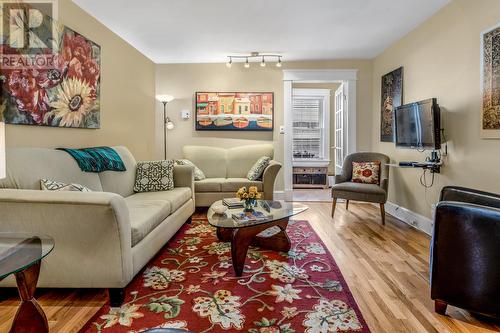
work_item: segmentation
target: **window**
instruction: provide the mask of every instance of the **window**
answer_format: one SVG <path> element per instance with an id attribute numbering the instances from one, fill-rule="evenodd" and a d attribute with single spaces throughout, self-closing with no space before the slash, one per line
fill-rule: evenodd
<path id="1" fill-rule="evenodd" d="M 325 160 L 329 160 L 329 133 L 328 129 L 329 123 L 329 90 L 323 89 L 294 89 L 294 93 L 292 101 L 293 140 L 293 155 L 294 159 L 304 159 Z"/>

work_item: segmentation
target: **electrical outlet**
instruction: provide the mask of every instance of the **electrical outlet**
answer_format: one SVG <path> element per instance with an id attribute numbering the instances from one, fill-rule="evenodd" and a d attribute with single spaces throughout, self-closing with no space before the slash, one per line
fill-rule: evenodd
<path id="1" fill-rule="evenodd" d="M 284 126 L 282 125 L 280 125 L 279 128 L 279 134 L 284 134 L 285 132 Z"/>

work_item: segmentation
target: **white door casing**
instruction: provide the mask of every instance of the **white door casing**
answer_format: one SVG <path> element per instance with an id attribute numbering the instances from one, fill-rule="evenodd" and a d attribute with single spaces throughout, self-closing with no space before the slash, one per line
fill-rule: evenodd
<path id="1" fill-rule="evenodd" d="M 344 103 L 345 99 L 344 90 L 344 86 L 343 84 L 335 91 L 335 124 L 334 147 L 335 165 L 335 173 L 340 174 L 342 169 L 342 165 L 345 157 L 344 152 L 345 151 L 344 146 L 345 139 L 344 136 L 344 124 L 346 119 L 344 116 Z"/>
<path id="2" fill-rule="evenodd" d="M 345 95 L 343 107 L 344 121 L 343 129 L 345 141 L 343 143 L 343 154 L 344 156 L 357 151 L 356 138 L 356 96 L 357 74 L 358 70 L 354 69 L 329 69 L 321 70 L 316 69 L 312 70 L 283 70 L 284 92 L 284 161 L 283 165 L 284 173 L 284 200 L 292 201 L 293 178 L 292 174 L 293 168 L 293 157 L 292 150 L 293 132 L 292 109 L 292 85 L 294 82 L 301 83 L 342 83 L 344 87 L 344 93 Z"/>

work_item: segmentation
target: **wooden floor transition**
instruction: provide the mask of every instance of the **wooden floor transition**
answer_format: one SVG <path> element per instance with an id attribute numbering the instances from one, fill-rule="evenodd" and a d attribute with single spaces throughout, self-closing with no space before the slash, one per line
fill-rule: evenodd
<path id="1" fill-rule="evenodd" d="M 429 296 L 428 260 L 429 254 L 429 237 L 388 215 L 386 226 L 381 226 L 378 207 L 368 204 L 352 203 L 346 212 L 344 204 L 338 204 L 334 221 L 330 216 L 330 203 L 308 203 L 309 209 L 297 218 L 308 220 L 332 253 L 346 280 L 362 313 L 372 332 L 500 332 L 500 324 L 478 319 L 467 312 L 453 307 L 448 307 L 448 316 L 441 316 L 434 313 L 433 304 Z M 51 332 L 77 332 L 96 312 L 106 300 L 105 290 L 52 290 L 38 290 L 37 297 L 47 315 Z M 0 290 L 0 332 L 7 332 L 17 307 L 18 301 L 16 291 L 12 289 Z"/>

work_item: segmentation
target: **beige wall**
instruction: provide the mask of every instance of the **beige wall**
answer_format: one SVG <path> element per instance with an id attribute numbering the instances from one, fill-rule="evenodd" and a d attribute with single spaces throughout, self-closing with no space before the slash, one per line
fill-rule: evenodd
<path id="1" fill-rule="evenodd" d="M 291 88 L 298 89 L 330 89 L 330 122 L 329 126 L 330 148 L 330 161 L 328 169 L 329 174 L 333 176 L 335 169 L 335 150 L 330 147 L 334 147 L 335 135 L 335 94 L 336 90 L 340 87 L 340 83 L 294 83 Z"/>
<path id="2" fill-rule="evenodd" d="M 149 159 L 153 157 L 154 135 L 154 118 L 155 64 L 69 0 L 59 0 L 59 21 L 97 43 L 101 46 L 101 128 L 96 130 L 84 129 L 52 128 L 46 127 L 11 125 L 6 125 L 6 144 L 10 147 L 83 147 L 102 145 L 124 145 L 129 147 L 137 159 Z"/>
<path id="3" fill-rule="evenodd" d="M 282 69 L 358 69 L 357 127 L 358 133 L 358 145 L 360 149 L 365 150 L 371 148 L 371 121 L 372 113 L 371 108 L 372 60 L 339 60 L 337 61 L 297 62 L 287 62 L 281 69 L 269 64 L 266 68 L 262 68 L 256 63 L 246 70 L 241 64 L 235 64 L 229 69 L 223 64 L 157 64 L 156 79 L 156 89 L 158 94 L 170 94 L 177 98 L 168 105 L 168 113 L 176 125 L 175 129 L 168 132 L 168 157 L 177 158 L 181 156 L 182 145 L 208 145 L 228 147 L 266 142 L 275 144 L 275 159 L 283 162 L 283 135 L 279 135 L 279 126 L 283 124 L 283 92 Z M 274 92 L 274 104 L 275 129 L 272 133 L 260 132 L 194 131 L 194 93 L 198 91 L 267 91 Z M 156 151 L 158 157 L 162 155 L 161 141 L 163 135 L 161 121 L 162 104 L 157 102 L 157 140 L 160 144 Z M 182 110 L 191 110 L 192 120 L 182 120 L 180 114 Z M 275 190 L 282 190 L 284 182 L 282 173 L 279 174 Z"/>
<path id="4" fill-rule="evenodd" d="M 437 98 L 442 110 L 442 123 L 449 141 L 448 152 L 441 174 L 437 175 L 435 184 L 427 193 L 419 183 L 421 170 L 405 169 L 391 169 L 389 201 L 396 203 L 418 213 L 431 217 L 431 204 L 437 202 L 440 189 L 445 185 L 461 185 L 498 193 L 500 189 L 500 178 L 499 157 L 500 140 L 480 140 L 480 111 L 481 105 L 480 82 L 480 32 L 500 22 L 500 0 L 455 0 L 426 22 L 380 55 L 374 61 L 373 84 L 373 124 L 372 129 L 373 149 L 387 154 L 395 161 L 423 161 L 427 154 L 419 153 L 411 150 L 395 149 L 393 143 L 381 143 L 379 139 L 381 76 L 386 73 L 400 66 L 404 66 L 404 104 L 432 97 Z"/>

